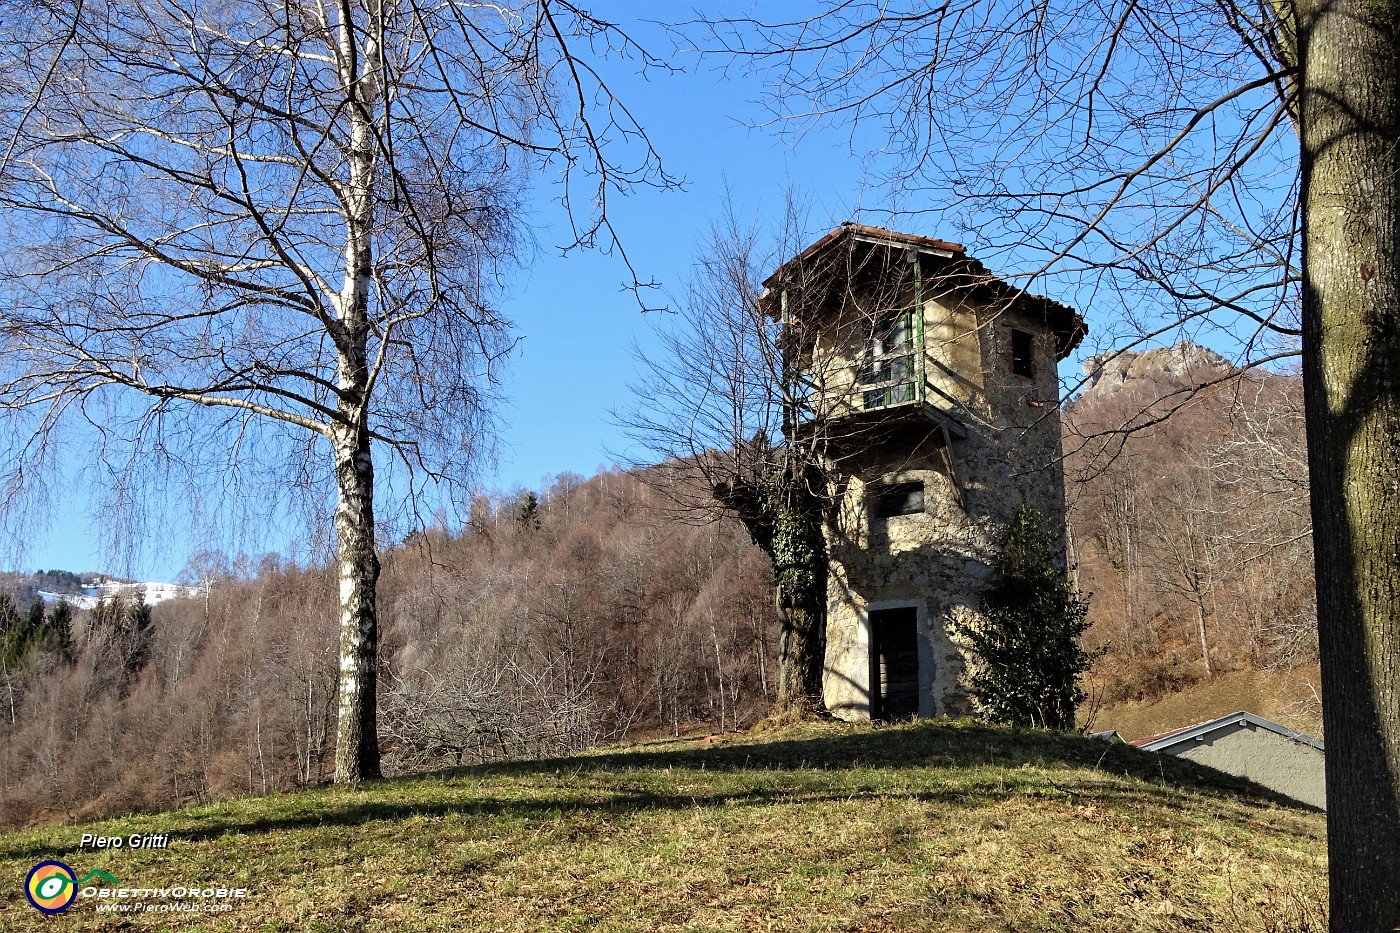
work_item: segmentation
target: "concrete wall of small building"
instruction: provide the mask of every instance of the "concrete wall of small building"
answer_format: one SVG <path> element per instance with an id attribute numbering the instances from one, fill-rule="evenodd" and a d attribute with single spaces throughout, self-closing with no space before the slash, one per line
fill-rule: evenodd
<path id="1" fill-rule="evenodd" d="M 806 375 L 815 390 L 817 413 L 820 418 L 839 418 L 860 411 L 858 373 L 865 349 L 874 327 L 873 318 L 857 306 L 848 309 L 839 319 L 816 335 L 811 360 L 806 368 Z"/>
<path id="2" fill-rule="evenodd" d="M 982 306 L 979 310 L 979 326 L 989 420 L 979 427 L 977 442 L 969 445 L 971 458 L 977 461 L 979 474 L 999 477 L 989 490 L 999 501 L 984 507 L 1007 523 L 1023 503 L 1042 514 L 1056 533 L 1063 533 L 1065 508 L 1059 405 L 1059 384 L 1053 337 L 1044 323 L 1019 312 L 996 306 Z M 1033 378 L 1012 373 L 1010 366 L 1012 330 L 1022 330 L 1033 335 Z"/>
<path id="3" fill-rule="evenodd" d="M 1324 751 L 1246 722 L 1243 726 L 1236 724 L 1220 728 L 1198 740 L 1194 738 L 1157 750 L 1164 754 L 1172 754 L 1246 779 L 1311 806 L 1325 809 Z"/>
<path id="4" fill-rule="evenodd" d="M 925 371 L 926 398 L 933 404 L 960 407 L 985 418 L 990 417 L 985 381 L 986 365 L 983 350 L 984 335 L 981 329 L 977 306 L 962 295 L 946 294 L 937 299 L 926 299 L 924 305 L 925 344 L 928 350 Z"/>
<path id="5" fill-rule="evenodd" d="M 827 531 L 832 560 L 828 592 L 827 670 L 825 696 L 829 710 L 843 718 L 870 717 L 872 672 L 870 611 L 911 605 L 919 609 L 920 715 L 962 714 L 971 711 L 962 681 L 966 666 L 963 653 L 950 634 L 950 622 L 972 616 L 995 559 L 996 531 L 962 513 L 949 475 L 937 464 L 938 452 L 933 448 L 879 466 L 866 459 L 864 475 L 851 479 L 842 503 L 842 524 Z M 877 518 L 867 489 L 872 482 L 904 483 L 923 482 L 925 509 L 922 513 Z"/>

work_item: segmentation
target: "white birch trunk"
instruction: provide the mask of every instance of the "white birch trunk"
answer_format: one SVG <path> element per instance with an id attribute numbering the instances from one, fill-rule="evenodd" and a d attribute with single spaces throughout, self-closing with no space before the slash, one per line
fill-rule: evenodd
<path id="1" fill-rule="evenodd" d="M 355 783 L 380 776 L 380 766 L 376 724 L 377 642 L 376 586 L 380 567 L 375 547 L 373 505 L 373 469 L 368 434 L 364 429 L 348 432 L 336 442 L 336 475 L 339 497 L 335 519 L 339 547 L 340 641 L 339 709 L 334 777 L 337 783 Z"/>
<path id="2" fill-rule="evenodd" d="M 359 42 L 350 22 L 341 22 L 340 70 L 347 94 L 347 117 L 350 123 L 349 180 L 346 190 L 345 279 L 339 302 L 339 405 L 331 431 L 338 496 L 335 521 L 339 552 L 340 632 L 339 710 L 335 764 L 336 783 L 356 783 L 381 776 L 377 735 L 377 642 L 376 586 L 380 567 L 375 545 L 373 496 L 374 477 L 367 409 L 371 386 L 368 356 L 369 306 L 373 284 L 373 232 L 377 160 L 373 120 L 382 90 L 376 39 L 379 27 L 378 4 L 371 4 Z"/>

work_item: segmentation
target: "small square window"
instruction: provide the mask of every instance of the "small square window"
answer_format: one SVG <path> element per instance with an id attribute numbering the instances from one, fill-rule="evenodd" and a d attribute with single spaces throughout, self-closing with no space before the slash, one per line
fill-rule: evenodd
<path id="1" fill-rule="evenodd" d="M 1011 329 L 1011 353 L 1010 368 L 1014 374 L 1034 379 L 1034 364 L 1033 353 L 1034 341 L 1031 333 L 1017 329 Z"/>
<path id="2" fill-rule="evenodd" d="M 876 516 L 880 518 L 922 513 L 924 509 L 924 484 L 920 482 L 892 484 L 878 487 L 875 493 Z"/>

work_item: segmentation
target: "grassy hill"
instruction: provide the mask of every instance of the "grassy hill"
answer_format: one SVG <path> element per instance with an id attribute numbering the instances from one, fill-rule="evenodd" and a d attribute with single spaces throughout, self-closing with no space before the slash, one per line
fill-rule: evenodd
<path id="1" fill-rule="evenodd" d="M 1098 710 L 1090 727 L 1094 730 L 1117 729 L 1127 740 L 1132 741 L 1246 710 L 1318 738 L 1322 738 L 1321 706 L 1317 693 L 1320 680 L 1317 664 L 1281 671 L 1233 671 L 1146 702 L 1124 702 Z"/>
<path id="2" fill-rule="evenodd" d="M 502 931 L 635 930 L 1029 931 L 1322 930 L 1325 889 L 1324 817 L 1269 800 L 1262 792 L 1183 762 L 1077 737 L 999 730 L 972 723 L 933 722 L 887 728 L 830 724 L 772 734 L 664 742 L 555 761 L 478 768 L 378 783 L 356 791 L 327 788 L 105 822 L 0 835 L 0 930 L 66 929 L 328 931 L 429 930 Z M 60 858 L 81 876 L 101 868 L 127 888 L 243 887 L 250 893 L 224 913 L 99 912 L 96 898 L 79 899 L 56 924 L 27 905 L 20 890 L 32 865 Z M 83 834 L 170 833 L 168 850 L 78 850 Z"/>

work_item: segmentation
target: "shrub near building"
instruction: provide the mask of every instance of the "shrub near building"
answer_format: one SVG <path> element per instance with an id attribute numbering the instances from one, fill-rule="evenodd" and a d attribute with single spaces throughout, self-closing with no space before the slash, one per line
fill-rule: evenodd
<path id="1" fill-rule="evenodd" d="M 1055 536 L 1044 529 L 1041 515 L 1022 505 L 1013 520 L 997 568 L 999 577 L 982 598 L 980 624 L 958 626 L 958 633 L 967 639 L 981 664 L 971 677 L 970 691 L 982 715 L 989 720 L 1015 726 L 1038 726 L 1062 731 L 1074 728 L 1076 707 L 1085 695 L 1078 682 L 1101 652 L 1085 651 L 1079 641 L 1087 626 L 1088 602 L 1076 593 L 1055 558 Z"/>

